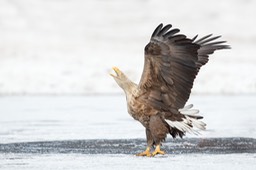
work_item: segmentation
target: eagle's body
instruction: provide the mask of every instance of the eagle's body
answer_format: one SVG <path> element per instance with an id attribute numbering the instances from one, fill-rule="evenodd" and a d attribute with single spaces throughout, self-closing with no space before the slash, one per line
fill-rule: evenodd
<path id="1" fill-rule="evenodd" d="M 115 75 L 111 74 L 119 85 L 124 91 L 126 96 L 128 112 L 134 119 L 139 121 L 146 128 L 147 144 L 148 145 L 147 150 L 137 155 L 142 156 L 153 156 L 157 154 L 164 154 L 164 152 L 160 150 L 161 142 L 165 140 L 167 134 L 171 134 L 174 139 L 177 136 L 181 137 L 185 135 L 186 132 L 197 134 L 198 132 L 194 127 L 201 130 L 205 129 L 206 124 L 200 120 L 204 117 L 198 115 L 199 111 L 200 110 L 192 109 L 193 105 L 184 106 L 190 95 L 194 80 L 202 65 L 206 64 L 208 61 L 208 55 L 219 49 L 226 49 L 231 47 L 222 44 L 226 41 L 214 41 L 221 36 L 213 37 L 210 35 L 206 36 L 196 41 L 197 36 L 191 40 L 182 34 L 176 34 L 180 31 L 177 29 L 170 30 L 171 25 L 166 25 L 164 28 L 162 24 L 160 24 L 153 33 L 150 41 L 145 48 L 145 60 L 143 73 L 139 84 L 135 84 L 130 80 L 118 68 L 114 67 Z M 150 150 L 152 146 L 156 146 L 155 150 L 151 155 Z"/>

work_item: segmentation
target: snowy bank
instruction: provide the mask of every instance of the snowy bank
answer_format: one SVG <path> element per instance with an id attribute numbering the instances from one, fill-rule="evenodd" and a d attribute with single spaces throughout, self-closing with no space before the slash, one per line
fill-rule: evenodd
<path id="1" fill-rule="evenodd" d="M 112 66 L 118 66 L 128 74 L 133 80 L 138 82 L 143 68 L 143 50 L 153 30 L 160 22 L 173 24 L 174 27 L 180 28 L 181 32 L 191 37 L 197 34 L 202 36 L 211 33 L 218 35 L 223 35 L 223 40 L 227 40 L 233 49 L 216 52 L 210 59 L 210 62 L 201 70 L 194 86 L 193 93 L 226 93 L 231 94 L 248 93 L 256 93 L 256 57 L 254 53 L 256 42 L 256 25 L 254 21 L 256 1 L 232 0 L 217 2 L 213 0 L 208 1 L 200 0 L 191 1 L 187 0 L 182 1 L 154 0 L 150 1 L 136 0 L 125 1 L 113 0 L 103 1 L 97 0 L 77 1 L 67 0 L 63 1 L 57 0 L 46 1 L 42 0 L 12 0 L 0 0 L 0 94 L 70 94 L 119 93 L 120 90 L 108 74 Z"/>

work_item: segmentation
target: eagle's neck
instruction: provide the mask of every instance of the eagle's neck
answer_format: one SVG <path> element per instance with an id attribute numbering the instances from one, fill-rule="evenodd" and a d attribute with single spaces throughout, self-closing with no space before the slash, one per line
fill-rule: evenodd
<path id="1" fill-rule="evenodd" d="M 137 94 L 137 90 L 138 88 L 137 84 L 135 84 L 135 83 L 128 79 L 123 89 L 127 97 L 133 96 Z"/>
<path id="2" fill-rule="evenodd" d="M 118 85 L 122 88 L 125 93 L 127 101 L 127 102 L 131 100 L 132 98 L 132 96 L 136 96 L 136 95 L 138 92 L 138 85 L 130 80 L 126 75 L 122 73 L 121 76 L 121 78 L 117 78 L 115 79 Z"/>

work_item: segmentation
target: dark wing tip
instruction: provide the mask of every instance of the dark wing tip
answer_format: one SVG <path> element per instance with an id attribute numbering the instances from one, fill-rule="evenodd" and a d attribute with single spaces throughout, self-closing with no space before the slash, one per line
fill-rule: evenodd
<path id="1" fill-rule="evenodd" d="M 165 25 L 165 27 L 162 23 L 158 25 L 154 31 L 151 37 L 151 38 L 158 37 L 162 37 L 166 39 L 166 38 L 170 38 L 171 37 L 175 34 L 179 32 L 180 32 L 180 30 L 176 28 L 172 29 L 171 30 L 172 26 L 173 25 L 169 24 Z"/>
<path id="2" fill-rule="evenodd" d="M 216 48 L 217 49 L 231 49 L 230 45 L 225 44 L 223 44 L 227 42 L 225 41 L 214 41 L 216 40 L 222 37 L 220 35 L 218 36 L 213 36 L 213 34 L 208 34 L 210 35 L 207 35 L 199 39 L 197 39 L 198 36 L 197 35 L 192 39 L 194 43 L 199 44 L 197 45 L 208 47 L 206 46 L 211 46 Z"/>
<path id="3" fill-rule="evenodd" d="M 224 48 L 227 49 L 231 49 L 233 48 L 229 45 L 224 45 Z"/>
<path id="4" fill-rule="evenodd" d="M 151 37 L 154 37 L 158 35 L 158 34 L 161 30 L 163 26 L 163 23 L 160 23 L 156 28 L 153 33 Z"/>
<path id="5" fill-rule="evenodd" d="M 197 66 L 198 70 L 204 65 L 208 62 L 209 58 L 209 55 L 214 53 L 216 50 L 229 49 L 231 48 L 230 45 L 226 44 L 226 41 L 222 41 L 218 39 L 222 36 L 212 36 L 212 34 L 209 34 L 197 40 L 196 39 L 197 37 L 194 38 L 193 41 L 196 44 L 200 45 L 200 47 L 198 51 L 198 57 Z"/>
<path id="6" fill-rule="evenodd" d="M 167 25 L 163 27 L 157 35 L 158 36 L 163 36 L 163 34 L 164 34 L 173 26 L 171 24 L 167 24 Z"/>
<path id="7" fill-rule="evenodd" d="M 173 29 L 169 31 L 162 36 L 165 38 L 169 38 L 173 36 L 175 34 L 179 32 L 180 32 L 180 30 L 176 28 L 174 29 Z"/>
<path id="8" fill-rule="evenodd" d="M 210 34 L 208 35 L 207 35 L 197 40 L 196 41 L 197 36 L 193 39 L 196 40 L 194 43 L 199 44 L 203 44 L 212 40 L 207 39 L 213 35 L 214 34 Z M 216 39 L 219 38 L 221 36 L 216 37 L 218 38 L 215 37 L 212 37 Z M 210 39 L 212 39 L 211 37 Z"/>
<path id="9" fill-rule="evenodd" d="M 219 50 L 222 49 L 231 49 L 231 46 L 229 45 L 224 45 L 220 44 L 222 45 L 216 45 L 215 48 Z"/>
<path id="10" fill-rule="evenodd" d="M 193 42 L 197 39 L 198 35 L 198 34 L 190 40 L 194 41 Z"/>

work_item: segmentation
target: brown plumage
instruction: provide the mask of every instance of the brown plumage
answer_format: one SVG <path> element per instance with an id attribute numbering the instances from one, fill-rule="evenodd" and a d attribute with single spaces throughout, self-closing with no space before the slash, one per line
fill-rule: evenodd
<path id="1" fill-rule="evenodd" d="M 220 38 L 220 36 L 213 37 L 211 34 L 197 40 L 197 36 L 189 40 L 185 35 L 179 34 L 179 29 L 171 29 L 172 25 L 167 25 L 163 27 L 161 23 L 154 31 L 149 42 L 145 48 L 145 54 L 144 69 L 140 81 L 138 85 L 129 80 L 125 74 L 115 67 L 112 69 L 115 71 L 116 75 L 111 74 L 119 85 L 124 91 L 126 95 L 128 111 L 131 116 L 136 120 L 140 121 L 142 125 L 146 128 L 147 146 L 147 150 L 137 155 L 142 156 L 153 156 L 157 154 L 164 154 L 164 152 L 160 150 L 161 142 L 163 142 L 168 134 L 172 135 L 173 139 L 177 136 L 181 137 L 185 135 L 186 132 L 197 134 L 198 132 L 195 128 L 203 130 L 207 125 L 198 119 L 204 118 L 198 114 L 200 110 L 192 109 L 193 105 L 184 106 L 186 103 L 190 95 L 194 80 L 201 67 L 208 62 L 209 54 L 212 54 L 215 50 L 231 48 L 223 43 L 226 41 L 214 41 Z M 157 146 L 154 152 L 150 154 L 150 150 L 152 146 Z"/>

